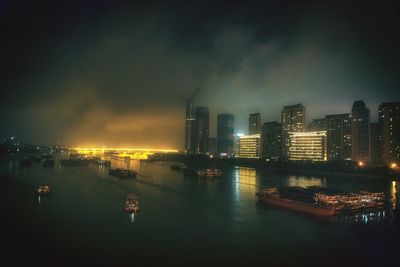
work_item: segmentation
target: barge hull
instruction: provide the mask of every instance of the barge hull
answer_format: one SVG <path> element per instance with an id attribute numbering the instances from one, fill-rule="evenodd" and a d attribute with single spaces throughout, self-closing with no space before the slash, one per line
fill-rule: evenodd
<path id="1" fill-rule="evenodd" d="M 261 197 L 259 198 L 262 202 L 287 209 L 293 210 L 318 216 L 333 216 L 336 212 L 335 208 L 334 207 L 330 208 L 321 207 L 317 207 L 311 204 L 301 202 L 293 200 L 281 198 L 267 197 Z"/>

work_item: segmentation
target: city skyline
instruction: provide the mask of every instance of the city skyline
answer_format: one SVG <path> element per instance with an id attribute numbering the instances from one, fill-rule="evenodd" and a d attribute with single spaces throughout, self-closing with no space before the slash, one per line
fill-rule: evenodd
<path id="1" fill-rule="evenodd" d="M 184 148 L 184 133 L 185 103 L 188 98 L 194 97 L 194 105 L 208 107 L 210 111 L 210 137 L 216 137 L 217 114 L 228 113 L 235 115 L 235 131 L 246 133 L 249 113 L 260 113 L 263 122 L 279 120 L 281 107 L 298 103 L 307 107 L 306 123 L 329 114 L 350 113 L 353 100 L 362 99 L 371 110 L 372 122 L 378 122 L 377 110 L 380 103 L 400 100 L 400 93 L 396 70 L 400 61 L 397 46 L 397 16 L 384 5 L 348 3 L 344 6 L 333 3 L 305 2 L 297 1 L 291 5 L 265 1 L 250 4 L 240 3 L 164 3 L 160 1 L 133 4 L 100 2 L 97 6 L 82 3 L 60 2 L 50 5 L 47 9 L 33 3 L 6 1 L 2 4 L 1 23 L 5 41 L 0 46 L 3 60 L 0 79 L 2 83 L 1 111 L 2 137 L 16 136 L 31 143 L 60 143 L 82 145 Z"/>

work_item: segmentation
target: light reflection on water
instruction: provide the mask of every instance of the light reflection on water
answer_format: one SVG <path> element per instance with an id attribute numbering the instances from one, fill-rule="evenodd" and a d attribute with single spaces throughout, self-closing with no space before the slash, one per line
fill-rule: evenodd
<path id="1" fill-rule="evenodd" d="M 293 176 L 289 176 L 288 182 L 288 186 L 297 186 L 304 187 L 313 186 L 317 186 L 326 187 L 326 180 L 325 178 L 307 177 L 301 176 L 297 176 L 291 175 Z"/>

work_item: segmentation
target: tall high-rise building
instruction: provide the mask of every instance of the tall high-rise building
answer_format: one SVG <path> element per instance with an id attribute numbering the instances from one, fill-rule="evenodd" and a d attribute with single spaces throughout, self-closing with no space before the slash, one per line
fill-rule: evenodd
<path id="1" fill-rule="evenodd" d="M 222 154 L 223 153 L 229 155 L 227 156 L 232 156 L 234 152 L 233 150 L 234 142 L 234 115 L 228 114 L 219 114 L 217 117 L 217 150 L 218 154 Z"/>
<path id="2" fill-rule="evenodd" d="M 308 126 L 308 131 L 326 131 L 326 119 L 324 118 L 322 119 L 313 119 L 311 123 Z"/>
<path id="3" fill-rule="evenodd" d="M 289 160 L 298 161 L 298 160 L 319 161 L 327 161 L 326 138 L 326 131 L 316 131 L 314 132 L 290 132 L 289 135 L 290 144 L 289 149 Z"/>
<path id="4" fill-rule="evenodd" d="M 387 164 L 396 162 L 398 165 L 400 162 L 400 102 L 393 102 L 391 103 L 382 103 L 379 107 L 379 114 L 380 136 L 381 141 L 382 157 L 383 163 Z"/>
<path id="5" fill-rule="evenodd" d="M 251 135 L 244 135 L 240 137 L 239 144 L 239 157 L 244 158 L 260 158 L 261 154 L 261 135 L 259 134 L 255 134 Z"/>
<path id="6" fill-rule="evenodd" d="M 351 127 L 352 135 L 351 133 L 352 146 L 351 144 L 352 150 L 352 157 L 351 157 L 353 161 L 364 162 L 370 162 L 370 110 L 366 106 L 364 102 L 360 100 L 353 102 L 352 113 L 352 117 L 351 119 L 352 123 Z"/>
<path id="7" fill-rule="evenodd" d="M 191 153 L 195 152 L 195 147 L 196 147 L 194 135 L 195 127 L 195 114 L 193 105 L 193 101 L 191 99 L 187 101 L 186 106 L 185 128 L 185 149 L 186 153 Z"/>
<path id="8" fill-rule="evenodd" d="M 372 165 L 380 165 L 382 162 L 382 157 L 380 139 L 380 134 L 379 123 L 371 123 L 370 126 L 370 136 L 371 134 L 370 141 L 370 161 Z"/>
<path id="9" fill-rule="evenodd" d="M 325 117 L 327 129 L 327 148 L 328 160 L 351 160 L 351 122 L 350 113 L 344 114 L 338 114 L 328 115 Z"/>
<path id="10" fill-rule="evenodd" d="M 261 137 L 262 143 L 262 157 L 266 159 L 270 159 L 275 160 L 279 158 L 280 158 L 282 150 L 281 133 L 281 124 L 275 121 L 271 122 L 267 122 L 263 124 L 262 129 L 262 133 Z"/>
<path id="11" fill-rule="evenodd" d="M 296 104 L 298 105 L 284 106 L 281 112 L 282 137 L 282 157 L 287 159 L 289 155 L 289 132 L 303 132 L 305 128 L 305 107 L 301 104 Z"/>
<path id="12" fill-rule="evenodd" d="M 196 122 L 196 130 L 195 134 L 196 138 L 196 153 L 203 154 L 207 153 L 208 151 L 209 135 L 209 111 L 207 107 L 197 107 L 196 112 L 195 118 Z"/>
<path id="13" fill-rule="evenodd" d="M 249 114 L 249 135 L 258 134 L 262 133 L 261 132 L 261 117 L 259 113 Z"/>

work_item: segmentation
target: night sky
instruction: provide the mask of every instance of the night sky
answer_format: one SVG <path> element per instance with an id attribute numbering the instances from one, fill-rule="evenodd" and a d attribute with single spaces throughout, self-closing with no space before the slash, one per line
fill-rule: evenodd
<path id="1" fill-rule="evenodd" d="M 270 1 L 233 3 L 229 1 L 150 1 L 140 2 L 100 1 L 26 1 L 0 0 L 0 83 L 1 87 L 0 110 L 0 137 L 15 136 L 21 140 L 37 144 L 60 143 L 74 145 L 93 145 L 173 148 L 183 149 L 185 102 L 198 88 L 194 104 L 208 106 L 210 110 L 211 136 L 216 136 L 216 114 L 224 112 L 235 114 L 236 132 L 247 132 L 248 113 L 260 112 L 263 121 L 279 120 L 282 105 L 302 103 L 306 106 L 306 121 L 329 114 L 350 112 L 354 100 L 363 99 L 371 110 L 373 122 L 377 120 L 377 108 L 380 103 L 400 100 L 399 8 L 394 1 L 331 1 Z"/>

